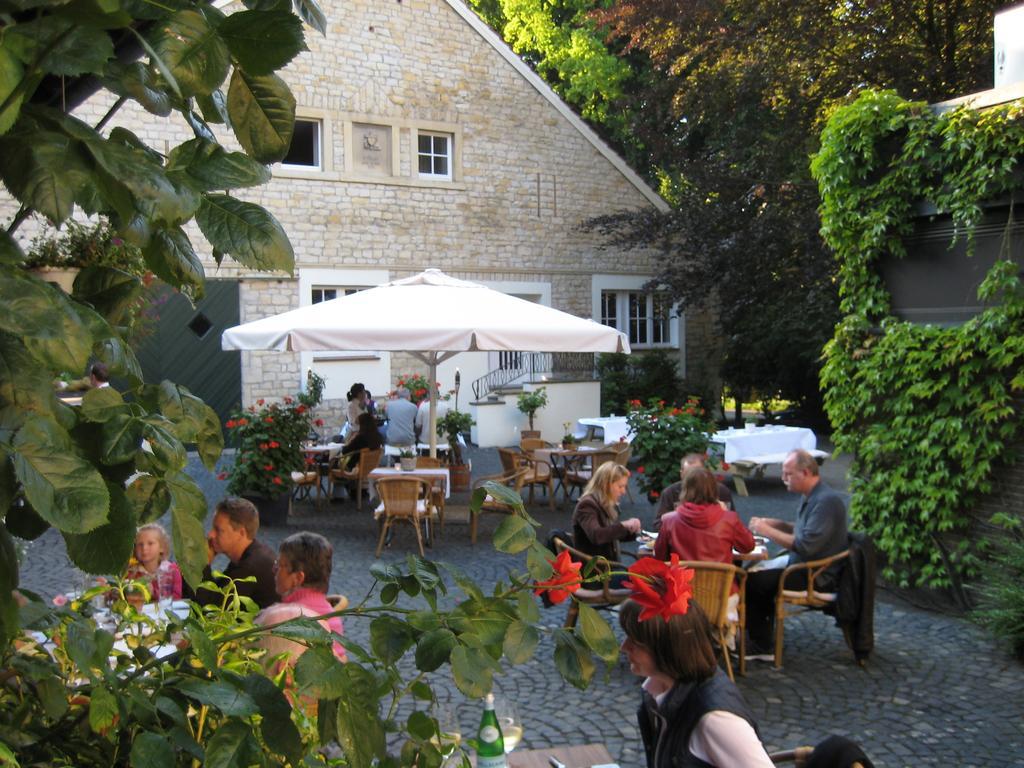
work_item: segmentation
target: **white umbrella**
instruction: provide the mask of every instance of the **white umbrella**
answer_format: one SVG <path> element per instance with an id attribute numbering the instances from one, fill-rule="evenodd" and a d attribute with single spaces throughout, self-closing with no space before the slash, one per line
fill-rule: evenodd
<path id="1" fill-rule="evenodd" d="M 610 352 L 630 352 L 628 340 L 622 332 L 604 325 L 493 290 L 482 285 L 449 277 L 436 269 L 427 269 L 424 273 L 335 299 L 307 306 L 227 329 L 222 336 L 223 350 L 336 351 L 406 351 L 429 365 L 429 382 L 435 382 L 437 365 L 461 351 Z M 436 388 L 430 386 L 430 455 L 436 455 Z"/>

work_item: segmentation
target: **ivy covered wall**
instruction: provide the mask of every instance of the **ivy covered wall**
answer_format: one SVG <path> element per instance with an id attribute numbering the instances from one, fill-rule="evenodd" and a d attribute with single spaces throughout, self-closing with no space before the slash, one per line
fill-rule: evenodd
<path id="1" fill-rule="evenodd" d="M 822 199 L 822 234 L 839 258 L 842 319 L 826 349 L 822 381 L 836 448 L 853 456 L 851 513 L 855 526 L 869 532 L 888 560 L 886 576 L 902 585 L 950 586 L 977 571 L 980 539 L 969 534 L 982 501 L 1006 466 L 1014 464 L 1022 438 L 1021 397 L 1024 392 L 1024 296 L 1018 264 L 998 258 L 978 290 L 988 308 L 957 328 L 910 324 L 895 317 L 879 269 L 881 260 L 905 256 L 903 238 L 911 232 L 917 204 L 924 202 L 951 216 L 959 234 L 970 242 L 972 228 L 980 219 L 984 202 L 1024 195 L 1020 164 L 1024 156 L 1024 105 L 1017 102 L 982 111 L 963 108 L 939 114 L 920 102 L 907 102 L 891 91 L 870 91 L 834 113 L 822 135 L 822 146 L 811 165 Z M 1011 513 L 988 518 L 987 524 L 1019 527 Z"/>

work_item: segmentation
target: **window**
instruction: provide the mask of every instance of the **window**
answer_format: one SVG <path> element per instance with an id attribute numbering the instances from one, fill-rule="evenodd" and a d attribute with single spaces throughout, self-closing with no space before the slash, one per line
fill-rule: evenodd
<path id="1" fill-rule="evenodd" d="M 315 287 L 311 289 L 311 303 L 316 304 L 325 301 L 333 300 L 339 296 L 347 296 L 364 289 L 349 287 L 342 288 L 336 287 Z"/>
<path id="2" fill-rule="evenodd" d="M 283 165 L 302 168 L 321 169 L 321 125 L 320 121 L 297 118 L 295 122 L 292 140 L 287 154 L 282 162 Z"/>
<path id="3" fill-rule="evenodd" d="M 419 177 L 437 179 L 452 180 L 452 154 L 453 136 L 449 134 L 418 132 L 418 145 L 417 149 Z"/>
<path id="4" fill-rule="evenodd" d="M 667 293 L 648 293 L 637 291 L 623 291 L 601 290 L 601 322 L 626 333 L 631 345 L 646 346 L 667 346 L 672 343 L 670 321 L 672 317 L 672 303 Z"/>

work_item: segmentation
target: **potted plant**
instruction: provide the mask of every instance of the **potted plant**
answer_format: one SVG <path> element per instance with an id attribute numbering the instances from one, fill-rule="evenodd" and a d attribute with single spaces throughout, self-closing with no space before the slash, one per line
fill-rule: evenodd
<path id="1" fill-rule="evenodd" d="M 61 231 L 48 228 L 33 239 L 22 266 L 46 281 L 56 283 L 67 293 L 72 293 L 75 278 L 81 270 L 90 267 L 100 267 L 120 270 L 141 279 L 148 272 L 141 250 L 127 243 L 116 235 L 105 219 L 92 224 L 85 224 L 69 219 Z"/>
<path id="2" fill-rule="evenodd" d="M 236 445 L 235 462 L 227 474 L 229 492 L 250 499 L 259 508 L 261 525 L 281 525 L 287 521 L 289 497 L 293 482 L 291 473 L 305 471 L 305 460 L 300 447 L 312 428 L 312 411 L 322 391 L 322 387 L 314 387 L 295 398 L 286 396 L 281 403 L 268 403 L 263 399 L 229 419 L 226 424 Z"/>
<path id="3" fill-rule="evenodd" d="M 458 435 L 469 430 L 475 423 L 470 414 L 453 409 L 437 420 L 437 431 L 439 436 L 445 436 L 449 444 L 449 467 L 450 479 L 453 491 L 468 490 L 470 478 L 470 471 L 468 466 L 464 464 Z"/>
<path id="4" fill-rule="evenodd" d="M 521 432 L 521 437 L 540 437 L 540 432 L 534 429 L 534 418 L 537 412 L 542 408 L 547 405 L 548 401 L 545 387 L 541 387 L 535 390 L 522 392 L 518 395 L 517 402 L 518 409 L 528 417 L 529 429 Z"/>
<path id="5" fill-rule="evenodd" d="M 707 416 L 697 397 L 689 397 L 682 406 L 667 405 L 664 400 L 651 399 L 646 406 L 638 400 L 629 400 L 630 412 L 626 418 L 634 437 L 632 443 L 634 454 L 643 462 L 637 468 L 637 482 L 651 503 L 655 503 L 664 488 L 678 480 L 680 460 L 689 453 L 706 453 L 708 444 L 707 435 L 714 431 L 713 425 Z M 714 468 L 716 461 L 713 456 L 708 463 L 709 468 Z"/>
<path id="6" fill-rule="evenodd" d="M 401 449 L 399 456 L 399 461 L 401 470 L 406 471 L 413 471 L 416 467 L 416 459 L 414 454 L 409 449 Z"/>
<path id="7" fill-rule="evenodd" d="M 563 449 L 567 450 L 571 450 L 575 448 L 577 443 L 577 439 L 571 428 L 572 426 L 572 422 L 564 422 L 563 424 L 564 434 L 561 441 Z"/>

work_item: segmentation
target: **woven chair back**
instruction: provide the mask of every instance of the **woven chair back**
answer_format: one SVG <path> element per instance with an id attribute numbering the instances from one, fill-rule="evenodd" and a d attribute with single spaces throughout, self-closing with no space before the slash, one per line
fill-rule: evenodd
<path id="1" fill-rule="evenodd" d="M 367 477 L 371 471 L 379 466 L 383 452 L 383 447 L 376 449 L 361 449 L 358 470 L 359 479 L 361 480 Z"/>
<path id="2" fill-rule="evenodd" d="M 736 567 L 730 564 L 695 561 L 688 561 L 679 563 L 695 570 L 695 575 L 692 582 L 693 598 L 706 614 L 710 623 L 717 627 L 724 626 L 727 622 L 728 603 L 732 585 L 735 579 Z"/>
<path id="3" fill-rule="evenodd" d="M 424 479 L 413 477 L 389 477 L 377 479 L 376 485 L 377 491 L 383 503 L 385 516 L 393 517 L 415 518 L 420 514 L 417 509 L 417 503 L 424 493 L 429 491 L 429 485 Z"/>
<path id="4" fill-rule="evenodd" d="M 501 462 L 503 474 L 512 474 L 516 472 L 520 465 L 520 459 L 522 455 L 520 452 L 513 449 L 501 447 L 497 448 Z"/>
<path id="5" fill-rule="evenodd" d="M 433 457 L 417 456 L 415 465 L 417 469 L 428 469 L 441 468 L 441 462 L 439 458 Z"/>

